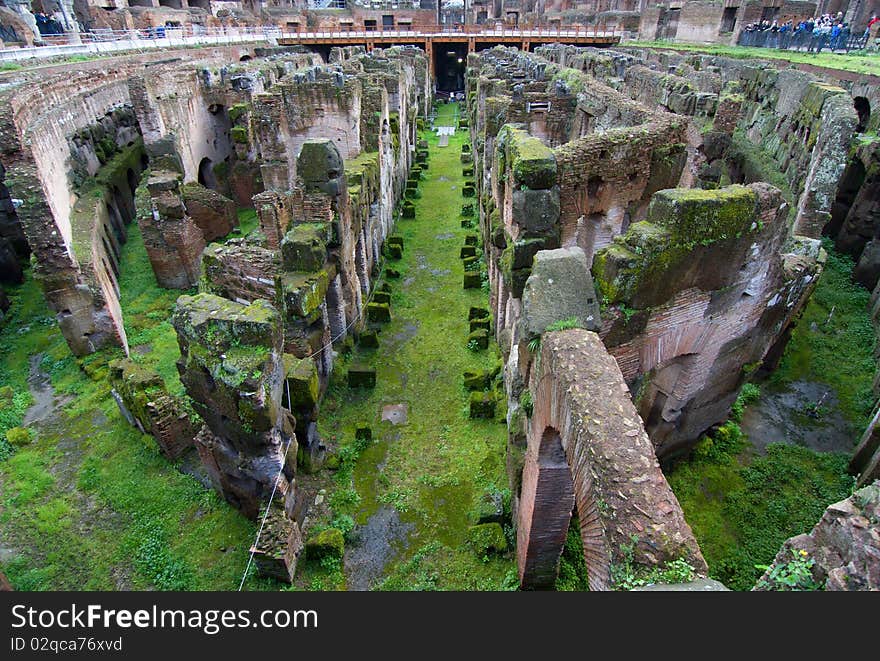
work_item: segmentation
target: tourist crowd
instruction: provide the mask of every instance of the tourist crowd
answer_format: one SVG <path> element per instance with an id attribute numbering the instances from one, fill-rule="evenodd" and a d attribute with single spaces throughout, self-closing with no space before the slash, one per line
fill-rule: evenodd
<path id="1" fill-rule="evenodd" d="M 865 46 L 872 28 L 880 19 L 874 15 L 863 32 L 854 33 L 852 27 L 844 21 L 842 12 L 835 15 L 827 14 L 802 20 L 795 25 L 792 20 L 780 23 L 776 21 L 763 21 L 747 25 L 740 36 L 739 44 L 745 46 L 755 46 L 786 49 L 805 49 L 809 52 L 819 52 L 828 47 L 832 52 L 841 50 L 847 52 L 852 49 L 859 49 Z"/>

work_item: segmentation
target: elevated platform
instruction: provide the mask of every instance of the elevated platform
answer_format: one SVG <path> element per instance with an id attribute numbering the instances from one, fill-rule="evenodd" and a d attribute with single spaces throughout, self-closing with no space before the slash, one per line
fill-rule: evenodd
<path id="1" fill-rule="evenodd" d="M 620 43 L 621 35 L 603 28 L 539 29 L 484 29 L 480 26 L 466 26 L 458 30 L 449 30 L 436 26 L 432 27 L 415 27 L 410 30 L 366 30 L 362 29 L 288 32 L 282 32 L 277 40 L 280 45 L 365 45 L 369 51 L 374 47 L 398 45 L 419 45 L 429 50 L 432 43 L 448 43 L 468 44 L 470 51 L 497 45 L 517 46 L 529 51 L 531 46 L 550 43 L 558 43 L 602 47 L 608 47 Z"/>

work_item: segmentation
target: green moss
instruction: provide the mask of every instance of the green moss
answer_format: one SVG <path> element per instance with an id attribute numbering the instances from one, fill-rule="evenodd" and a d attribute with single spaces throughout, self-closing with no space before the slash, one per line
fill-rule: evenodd
<path id="1" fill-rule="evenodd" d="M 345 470 L 346 462 L 333 474 L 325 473 L 337 491 L 355 490 L 356 499 L 342 499 L 332 516 L 349 515 L 361 526 L 382 507 L 392 507 L 413 531 L 389 563 L 380 589 L 508 589 L 517 586 L 512 558 L 493 554 L 485 561 L 467 548 L 468 513 L 481 493 L 505 486 L 506 427 L 491 419 L 470 419 L 468 394 L 461 386 L 465 370 L 491 370 L 498 357 L 493 350 L 473 354 L 466 347 L 469 308 L 487 306 L 486 295 L 481 289 L 463 290 L 460 286 L 463 271 L 458 252 L 467 231 L 460 229 L 453 185 L 460 189 L 462 180 L 457 151 L 465 136 L 460 132 L 450 138 L 450 148 L 437 149 L 437 136 L 426 134 L 431 150 L 431 165 L 420 185 L 422 197 L 412 203 L 418 221 L 399 223 L 395 231 L 403 237 L 407 249 L 395 267 L 408 276 L 394 283 L 392 298 L 394 317 L 379 333 L 379 349 L 357 347 L 351 357 L 338 358 L 318 422 L 320 436 L 331 448 L 354 449 L 355 428 L 367 424 L 373 429 L 373 441 L 358 452 L 350 470 Z M 346 383 L 346 369 L 351 363 L 376 368 L 377 381 L 374 389 L 349 390 Z M 407 402 L 408 424 L 393 427 L 380 419 L 383 405 Z M 438 123 L 452 117 L 452 104 L 442 104 Z M 453 233 L 453 239 L 437 240 L 440 233 Z M 420 259 L 427 259 L 428 269 L 418 269 Z M 324 587 L 331 581 L 321 574 Z"/>
<path id="2" fill-rule="evenodd" d="M 871 56 L 865 56 L 864 52 L 855 52 L 845 55 L 837 53 L 815 53 L 754 47 L 691 44 L 678 41 L 673 44 L 664 42 L 642 41 L 635 41 L 627 44 L 636 47 L 644 47 L 660 49 L 670 49 L 687 52 L 691 51 L 719 55 L 736 59 L 776 59 L 794 63 L 828 68 L 834 70 L 844 70 L 863 74 L 880 75 L 880 64 Z"/>
<path id="3" fill-rule="evenodd" d="M 342 559 L 344 552 L 344 540 L 343 533 L 339 530 L 335 528 L 328 528 L 319 532 L 311 538 L 305 544 L 305 554 L 307 559 L 312 560 L 321 560 L 325 558 L 331 558 Z"/>
<path id="4" fill-rule="evenodd" d="M 249 133 L 246 127 L 235 126 L 230 129 L 231 136 L 234 143 L 238 144 L 242 144 L 246 145 L 249 141 Z"/>
<path id="5" fill-rule="evenodd" d="M 837 394 L 842 414 L 851 426 L 852 436 L 855 440 L 866 426 L 874 403 L 872 385 L 876 364 L 873 354 L 876 336 L 868 311 L 870 292 L 851 281 L 853 264 L 851 259 L 834 251 L 830 242 L 826 239 L 824 244 L 828 254 L 827 262 L 812 296 L 795 328 L 780 365 L 771 378 L 771 384 L 776 388 L 801 379 L 826 384 Z"/>
<path id="6" fill-rule="evenodd" d="M 5 436 L 7 442 L 14 447 L 20 447 L 29 444 L 31 440 L 31 432 L 29 429 L 20 427 L 14 427 L 7 430 Z"/>
<path id="7" fill-rule="evenodd" d="M 242 103 L 237 103 L 230 106 L 228 112 L 229 118 L 233 125 L 239 124 L 238 120 L 246 116 L 249 111 L 249 107 L 248 104 Z"/>
<path id="8" fill-rule="evenodd" d="M 515 186 L 525 186 L 532 189 L 544 189 L 551 188 L 556 182 L 557 166 L 553 151 L 537 138 L 530 135 L 524 130 L 505 125 L 498 136 L 497 148 L 503 155 L 503 161 L 513 172 Z"/>
<path id="9" fill-rule="evenodd" d="M 472 526 L 468 529 L 468 544 L 474 552 L 481 557 L 493 553 L 504 553 L 507 549 L 507 541 L 502 526 L 498 523 L 485 523 Z"/>

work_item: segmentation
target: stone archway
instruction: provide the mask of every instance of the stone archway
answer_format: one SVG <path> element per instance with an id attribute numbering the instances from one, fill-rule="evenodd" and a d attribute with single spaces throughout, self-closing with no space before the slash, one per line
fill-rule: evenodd
<path id="1" fill-rule="evenodd" d="M 702 576 L 708 570 L 696 541 L 659 466 L 653 446 L 631 400 L 620 369 L 595 333 L 580 329 L 544 334 L 529 384 L 533 405 L 517 513 L 517 554 L 520 584 L 524 589 L 548 589 L 553 587 L 573 507 L 577 509 L 590 590 L 612 590 L 611 565 L 621 560 L 622 547 L 634 543 L 633 556 L 635 563 L 650 566 L 684 557 Z"/>

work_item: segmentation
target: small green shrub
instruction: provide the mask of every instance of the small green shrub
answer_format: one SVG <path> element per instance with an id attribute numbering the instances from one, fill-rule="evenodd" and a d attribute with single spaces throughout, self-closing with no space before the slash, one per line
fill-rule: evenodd
<path id="1" fill-rule="evenodd" d="M 812 591 L 821 590 L 825 587 L 815 580 L 812 574 L 812 569 L 815 564 L 815 560 L 808 557 L 807 551 L 791 549 L 792 559 L 786 563 L 775 565 L 765 578 L 761 579 L 758 584 L 759 588 L 776 591 Z M 755 567 L 763 572 L 767 572 L 769 565 L 756 565 Z"/>
<path id="2" fill-rule="evenodd" d="M 562 331 L 581 327 L 579 320 L 575 317 L 572 317 L 554 322 L 546 327 L 546 332 Z"/>
<path id="3" fill-rule="evenodd" d="M 14 447 L 21 447 L 31 442 L 31 429 L 20 427 L 14 427 L 6 431 L 6 441 Z"/>

